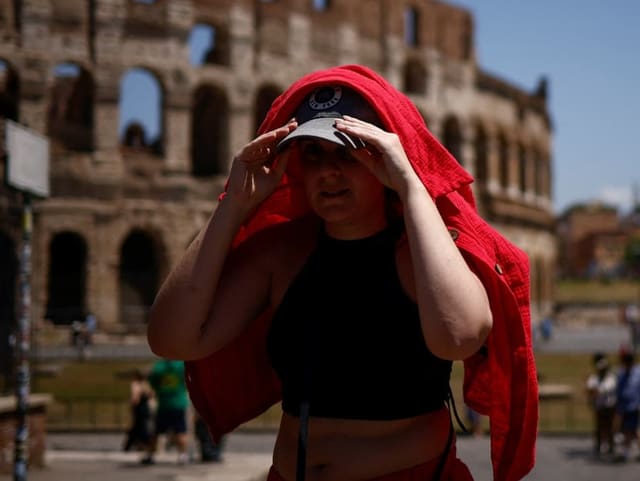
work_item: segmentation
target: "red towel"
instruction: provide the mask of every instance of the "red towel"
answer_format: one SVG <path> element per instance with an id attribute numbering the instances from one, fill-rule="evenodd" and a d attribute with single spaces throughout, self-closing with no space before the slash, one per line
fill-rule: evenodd
<path id="1" fill-rule="evenodd" d="M 529 276 L 527 256 L 478 216 L 470 185 L 472 178 L 428 130 L 419 112 L 409 99 L 371 69 L 356 65 L 347 65 L 311 73 L 297 81 L 275 100 L 259 131 L 264 132 L 285 124 L 306 95 L 321 85 L 339 84 L 351 87 L 368 100 L 388 130 L 398 135 L 415 170 L 434 199 L 446 225 L 458 234 L 455 241 L 469 265 L 482 281 L 489 295 L 494 321 L 485 349 L 464 361 L 464 399 L 469 406 L 490 418 L 491 452 L 495 481 L 516 481 L 525 476 L 534 466 L 538 413 L 537 379 L 532 347 L 529 305 Z M 216 439 L 256 416 L 280 400 L 280 386 L 267 358 L 265 337 L 271 317 L 270 312 L 265 312 L 229 345 L 205 359 L 187 362 L 187 382 L 194 406 L 205 420 Z M 279 188 L 260 205 L 251 218 L 247 220 L 235 240 L 236 245 L 262 228 L 302 216 L 309 212 L 294 164 L 290 164 Z"/>

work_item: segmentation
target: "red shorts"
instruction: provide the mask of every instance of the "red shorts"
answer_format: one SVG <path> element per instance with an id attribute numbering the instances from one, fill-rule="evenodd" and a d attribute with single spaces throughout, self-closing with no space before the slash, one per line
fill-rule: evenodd
<path id="1" fill-rule="evenodd" d="M 473 481 L 473 478 L 467 466 L 461 460 L 456 457 L 455 443 L 449 450 L 448 455 L 439 479 L 433 479 L 436 475 L 440 461 L 439 457 L 419 465 L 373 478 L 369 481 Z M 268 474 L 267 481 L 285 481 L 272 465 Z"/>

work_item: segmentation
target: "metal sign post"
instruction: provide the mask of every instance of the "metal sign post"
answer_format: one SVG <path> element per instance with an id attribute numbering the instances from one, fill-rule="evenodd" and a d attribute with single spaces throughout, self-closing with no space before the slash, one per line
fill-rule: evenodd
<path id="1" fill-rule="evenodd" d="M 16 340 L 17 352 L 16 403 L 17 420 L 14 444 L 14 481 L 26 481 L 27 474 L 29 443 L 28 414 L 30 391 L 30 372 L 29 363 L 31 340 L 31 244 L 33 220 L 31 201 L 32 194 L 44 197 L 49 196 L 49 144 L 46 138 L 12 121 L 6 121 L 6 141 L 8 158 L 7 167 L 7 181 L 9 185 L 23 192 L 23 220 L 22 224 L 23 236 L 22 252 L 20 258 L 20 273 L 19 277 L 20 293 L 20 313 Z"/>
<path id="2" fill-rule="evenodd" d="M 28 425 L 27 418 L 30 389 L 30 370 L 29 366 L 31 309 L 31 246 L 32 224 L 32 211 L 30 193 L 23 193 L 23 241 L 20 262 L 19 288 L 20 296 L 20 313 L 17 336 L 17 349 L 16 404 L 17 420 L 14 444 L 14 481 L 23 481 L 27 479 L 28 448 Z"/>

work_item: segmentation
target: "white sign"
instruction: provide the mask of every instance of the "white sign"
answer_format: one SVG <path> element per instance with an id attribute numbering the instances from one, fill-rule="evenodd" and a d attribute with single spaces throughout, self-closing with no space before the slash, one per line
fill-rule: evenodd
<path id="1" fill-rule="evenodd" d="M 6 120 L 6 149 L 8 158 L 7 167 L 7 181 L 9 185 L 20 190 L 29 192 L 37 196 L 48 197 L 50 192 L 49 181 L 49 142 L 47 138 L 15 122 Z"/>

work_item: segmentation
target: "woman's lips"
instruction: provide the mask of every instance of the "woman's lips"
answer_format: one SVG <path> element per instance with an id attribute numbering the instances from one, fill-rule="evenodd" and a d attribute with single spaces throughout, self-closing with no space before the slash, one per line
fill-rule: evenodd
<path id="1" fill-rule="evenodd" d="M 348 193 L 348 189 L 339 189 L 341 190 L 324 191 L 320 192 L 322 197 L 332 199 L 330 198 L 335 198 L 339 197 Z"/>

